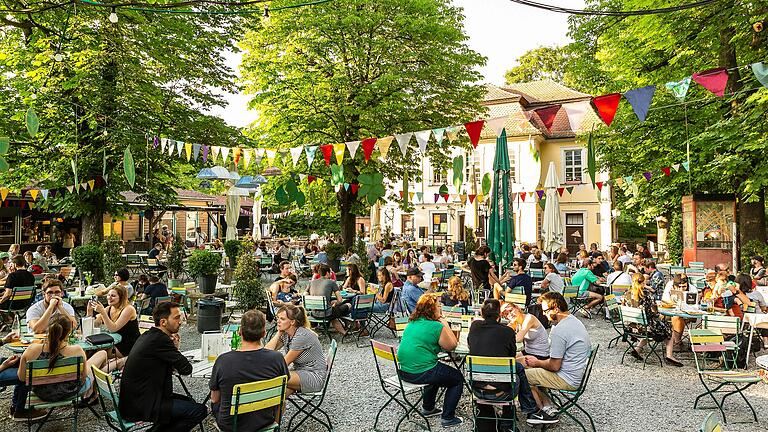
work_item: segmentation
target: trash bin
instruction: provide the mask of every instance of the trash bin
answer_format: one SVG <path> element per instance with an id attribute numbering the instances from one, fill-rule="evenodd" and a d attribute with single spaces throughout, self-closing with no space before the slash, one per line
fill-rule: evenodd
<path id="1" fill-rule="evenodd" d="M 202 334 L 206 331 L 220 331 L 221 327 L 222 313 L 225 306 L 225 302 L 219 298 L 211 297 L 198 300 L 197 305 L 197 326 L 198 332 Z"/>

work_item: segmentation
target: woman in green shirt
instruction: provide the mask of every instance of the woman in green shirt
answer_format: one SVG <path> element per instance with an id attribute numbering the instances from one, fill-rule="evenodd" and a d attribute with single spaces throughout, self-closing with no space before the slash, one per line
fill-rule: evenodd
<path id="1" fill-rule="evenodd" d="M 463 376 L 459 370 L 439 362 L 437 356 L 440 351 L 452 351 L 459 345 L 456 337 L 441 313 L 441 304 L 435 294 L 425 294 L 420 297 L 403 334 L 397 355 L 400 368 L 400 377 L 407 382 L 417 384 L 426 384 L 421 412 L 426 417 L 441 415 L 441 423 L 443 427 L 455 426 L 461 424 L 463 420 L 454 414 L 463 390 Z M 440 387 L 446 387 L 443 409 L 436 408 L 435 403 L 437 392 Z"/>

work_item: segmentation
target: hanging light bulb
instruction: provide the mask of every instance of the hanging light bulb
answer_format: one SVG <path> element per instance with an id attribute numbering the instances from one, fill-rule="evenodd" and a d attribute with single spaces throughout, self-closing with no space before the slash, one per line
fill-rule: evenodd
<path id="1" fill-rule="evenodd" d="M 117 14 L 116 13 L 115 8 L 112 8 L 112 10 L 108 18 L 110 22 L 114 24 L 118 22 L 119 20 L 119 18 Z"/>
<path id="2" fill-rule="evenodd" d="M 264 12 L 263 16 L 264 20 L 269 20 L 270 18 L 269 10 L 268 6 L 264 6 Z"/>

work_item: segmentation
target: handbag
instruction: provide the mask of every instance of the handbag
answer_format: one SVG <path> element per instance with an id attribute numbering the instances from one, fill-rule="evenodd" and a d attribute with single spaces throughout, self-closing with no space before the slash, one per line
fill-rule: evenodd
<path id="1" fill-rule="evenodd" d="M 98 346 L 112 344 L 114 343 L 114 339 L 111 335 L 104 333 L 100 333 L 92 335 L 85 337 L 86 341 L 95 346 Z"/>

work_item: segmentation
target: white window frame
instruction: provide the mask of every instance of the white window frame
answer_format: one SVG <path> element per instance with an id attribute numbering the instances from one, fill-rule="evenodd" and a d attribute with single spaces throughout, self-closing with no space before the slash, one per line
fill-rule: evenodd
<path id="1" fill-rule="evenodd" d="M 561 157 L 562 165 L 561 173 L 564 184 L 569 185 L 575 185 L 587 183 L 585 177 L 589 175 L 585 172 L 586 166 L 586 150 L 582 147 L 565 147 L 561 149 Z M 566 179 L 566 173 L 567 169 L 566 160 L 566 153 L 572 151 L 579 151 L 581 154 L 581 163 L 580 167 L 581 179 L 580 181 L 574 181 L 568 182 Z"/>
<path id="2" fill-rule="evenodd" d="M 433 167 L 430 180 L 432 186 L 439 186 L 447 183 L 448 175 L 446 170 L 440 170 Z M 435 177 L 440 176 L 439 179 Z"/>

